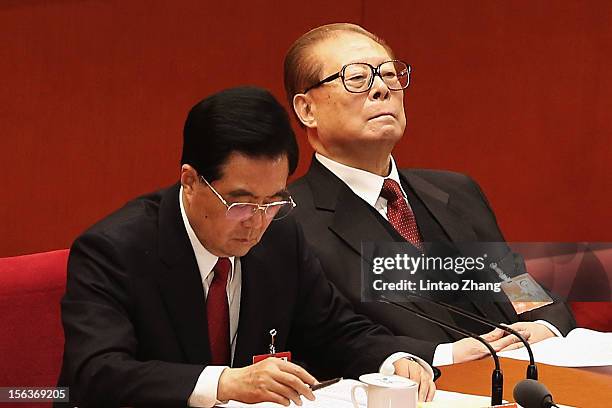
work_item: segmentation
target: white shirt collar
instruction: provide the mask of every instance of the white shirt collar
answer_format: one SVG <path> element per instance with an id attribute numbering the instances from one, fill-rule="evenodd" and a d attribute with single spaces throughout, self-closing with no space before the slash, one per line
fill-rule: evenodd
<path id="1" fill-rule="evenodd" d="M 375 208 L 380 195 L 381 190 L 385 179 L 389 178 L 395 181 L 399 184 L 405 199 L 406 194 L 401 184 L 398 171 L 393 157 L 390 154 L 390 172 L 388 176 L 382 177 L 376 174 L 363 170 L 344 165 L 326 157 L 316 153 L 315 158 L 325 167 L 344 182 L 354 193 Z"/>
<path id="2" fill-rule="evenodd" d="M 183 196 L 183 188 L 181 185 L 178 197 L 179 201 L 182 219 L 195 255 L 198 267 L 203 281 L 205 280 L 212 271 L 217 262 L 219 257 L 209 252 L 202 244 L 199 240 L 190 224 L 185 211 L 182 198 Z M 232 280 L 234 273 L 234 269 L 235 257 L 229 257 L 232 266 L 229 280 Z"/>

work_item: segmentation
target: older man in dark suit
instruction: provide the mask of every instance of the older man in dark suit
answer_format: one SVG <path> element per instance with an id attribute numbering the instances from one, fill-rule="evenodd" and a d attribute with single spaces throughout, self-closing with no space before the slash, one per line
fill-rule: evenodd
<path id="1" fill-rule="evenodd" d="M 295 205 L 286 190 L 287 177 L 297 166 L 298 148 L 285 111 L 269 92 L 255 88 L 235 88 L 211 96 L 193 107 L 186 121 L 180 182 L 171 187 L 136 199 L 92 227 L 75 241 L 70 254 L 66 295 L 62 301 L 62 316 L 66 339 L 63 365 L 59 384 L 70 387 L 71 406 L 211 406 L 228 399 L 250 402 L 270 401 L 288 405 L 292 401 L 301 406 L 301 396 L 315 399 L 309 387 L 317 380 L 301 366 L 275 357 L 252 364 L 254 356 L 268 353 L 273 329 L 276 351 L 291 351 L 315 368 L 323 364 L 335 375 L 353 377 L 378 370 L 382 363 L 394 364 L 397 372 L 419 381 L 421 399 L 431 399 L 434 391 L 431 368 L 424 362 L 403 358 L 413 343 L 391 335 L 386 329 L 353 312 L 349 304 L 326 279 L 317 260 L 308 249 L 300 229 L 288 214 Z"/>
<path id="2" fill-rule="evenodd" d="M 361 301 L 360 259 L 362 242 L 408 242 L 420 249 L 424 241 L 440 243 L 471 242 L 504 242 L 494 214 L 478 185 L 466 175 L 437 170 L 399 170 L 390 152 L 405 132 L 406 120 L 403 104 L 404 89 L 409 85 L 410 66 L 396 58 L 388 45 L 375 35 L 354 24 L 338 23 L 315 28 L 301 37 L 292 45 L 285 58 L 285 86 L 288 100 L 316 153 L 308 173 L 289 188 L 299 206 L 294 214 L 303 227 L 307 240 L 313 245 L 327 275 L 349 299 L 357 310 L 391 329 L 395 334 L 415 337 L 426 341 L 419 351 L 422 357 L 439 365 L 476 359 L 489 353 L 473 339 L 458 340 L 454 334 L 387 304 Z M 495 302 L 487 298 L 474 299 L 475 294 L 455 294 L 463 307 L 495 321 L 510 323 L 533 342 L 568 332 L 576 324 L 566 304 L 559 302 L 518 316 L 509 302 Z M 450 314 L 439 307 L 420 302 L 414 305 L 433 315 L 480 333 L 488 331 L 486 327 Z M 502 331 L 496 330 L 484 335 L 496 349 L 518 347 Z"/>

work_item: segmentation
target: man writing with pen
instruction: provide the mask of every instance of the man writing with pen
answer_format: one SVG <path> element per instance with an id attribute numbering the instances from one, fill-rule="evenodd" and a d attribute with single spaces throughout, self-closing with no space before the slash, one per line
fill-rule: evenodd
<path id="1" fill-rule="evenodd" d="M 413 345 L 357 313 L 327 279 L 290 213 L 295 205 L 286 188 L 287 177 L 297 168 L 298 148 L 286 112 L 269 92 L 256 88 L 235 88 L 212 95 L 194 106 L 186 119 L 179 182 L 169 188 L 137 198 L 86 231 L 72 246 L 69 260 L 67 290 L 62 302 L 62 316 L 66 340 L 60 385 L 70 387 L 71 406 L 189 406 L 210 407 L 228 399 L 252 403 L 264 401 L 302 405 L 301 397 L 314 400 L 315 373 L 326 372 L 324 379 L 339 376 L 355 378 L 364 373 L 377 372 L 383 364 L 393 364 L 396 373 L 418 382 L 420 400 L 431 400 L 435 389 L 430 365 L 408 354 Z M 270 350 L 270 329 L 275 329 L 274 345 L 279 352 L 292 352 L 293 360 L 306 363 L 308 368 L 279 358 L 260 358 Z"/>

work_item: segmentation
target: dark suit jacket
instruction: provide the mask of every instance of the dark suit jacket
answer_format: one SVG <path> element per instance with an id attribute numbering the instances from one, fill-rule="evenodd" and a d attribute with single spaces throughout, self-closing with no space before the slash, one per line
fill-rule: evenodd
<path id="1" fill-rule="evenodd" d="M 66 339 L 63 364 L 59 385 L 70 386 L 71 400 L 81 406 L 184 406 L 201 372 L 210 360 L 204 293 L 194 254 L 181 218 L 178 200 L 179 185 L 138 198 L 94 226 L 75 241 L 70 253 L 66 294 L 62 301 L 62 317 Z M 325 278 L 318 261 L 309 251 L 300 229 L 291 217 L 273 222 L 259 244 L 241 259 L 242 275 L 241 304 L 237 340 L 233 365 L 237 367 L 251 364 L 252 355 L 266 353 L 270 339 L 269 330 L 274 328 L 279 332 L 276 339 L 277 351 L 290 350 L 316 367 L 322 360 L 340 376 L 355 377 L 363 373 L 377 371 L 379 365 L 392 352 L 406 349 L 407 343 L 395 338 L 385 329 L 354 313 L 349 304 Z"/>
<path id="2" fill-rule="evenodd" d="M 367 315 L 373 320 L 386 326 L 396 335 L 409 336 L 423 341 L 414 343 L 410 351 L 431 362 L 437 344 L 457 340 L 457 335 L 412 315 L 408 312 L 386 304 L 361 301 L 361 276 L 360 272 L 361 242 L 404 241 L 381 215 L 358 196 L 343 182 L 321 164 L 313 157 L 310 170 L 289 187 L 297 206 L 293 213 L 303 227 L 305 236 L 315 251 L 327 276 L 353 304 L 356 311 Z M 400 170 L 402 185 L 407 192 L 417 223 L 425 241 L 472 242 L 504 242 L 493 212 L 477 184 L 467 176 L 452 172 L 429 170 Z M 565 334 L 576 325 L 569 308 L 561 302 L 518 316 L 508 302 L 482 302 L 482 294 L 463 292 L 467 295 L 459 305 L 495 321 L 508 323 L 524 320 L 546 319 Z M 482 334 L 490 328 L 450 314 L 439 307 L 422 302 L 415 302 L 411 305 L 434 316 Z"/>

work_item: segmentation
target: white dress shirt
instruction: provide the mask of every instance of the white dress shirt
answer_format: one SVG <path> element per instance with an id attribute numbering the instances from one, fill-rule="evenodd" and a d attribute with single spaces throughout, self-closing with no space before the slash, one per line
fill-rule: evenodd
<path id="1" fill-rule="evenodd" d="M 192 247 L 194 252 L 198 268 L 200 273 L 205 296 L 206 298 L 214 275 L 213 269 L 219 258 L 206 250 L 197 237 L 187 218 L 183 203 L 183 189 L 181 185 L 178 197 L 183 221 Z M 214 366 L 208 365 L 201 373 L 191 395 L 188 400 L 188 405 L 194 407 L 212 407 L 219 402 L 217 398 L 217 388 L 220 375 L 227 366 Z M 235 349 L 240 308 L 241 290 L 241 270 L 239 258 L 229 257 L 232 268 L 228 280 L 226 288 L 228 299 L 231 348 L 231 360 L 233 361 Z M 205 308 L 200 313 L 206 313 Z"/>
<path id="2" fill-rule="evenodd" d="M 358 196 L 379 212 L 388 221 L 387 210 L 387 200 L 380 195 L 381 190 L 385 179 L 388 178 L 397 182 L 400 186 L 404 199 L 409 207 L 410 207 L 406 194 L 402 186 L 394 159 L 390 155 L 390 170 L 389 175 L 385 177 L 363 170 L 344 165 L 317 153 L 314 158 L 335 175 L 342 181 Z M 453 363 L 453 343 L 442 343 L 437 346 L 434 353 L 433 362 L 434 366 L 448 365 Z M 557 336 L 562 336 L 559 330 L 553 325 L 547 321 L 539 320 L 535 322 L 545 325 L 548 328 Z"/>
<path id="3" fill-rule="evenodd" d="M 227 366 L 214 366 L 208 365 L 202 371 L 188 400 L 188 406 L 193 407 L 203 407 L 208 408 L 223 402 L 217 399 L 217 389 L 220 376 Z M 197 237 L 187 218 L 183 203 L 183 190 L 182 185 L 178 196 L 182 219 L 195 255 L 206 297 L 214 275 L 213 268 L 219 258 L 206 250 Z M 239 258 L 229 257 L 232 267 L 226 290 L 228 297 L 229 307 L 231 350 L 231 356 L 232 362 L 234 357 L 240 308 L 241 282 L 241 267 Z M 404 352 L 396 352 L 390 356 L 381 364 L 380 368 L 405 357 L 414 357 L 424 368 L 433 377 L 433 371 L 429 364 L 420 358 Z M 207 312 L 203 309 L 202 314 Z"/>

